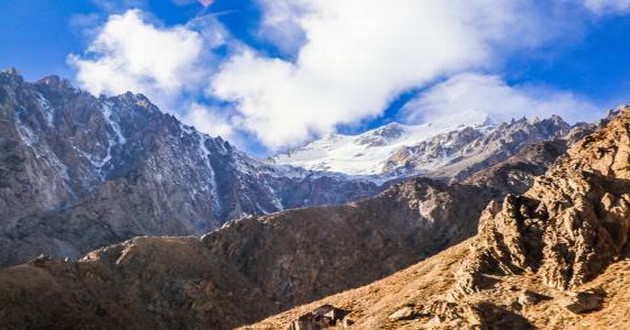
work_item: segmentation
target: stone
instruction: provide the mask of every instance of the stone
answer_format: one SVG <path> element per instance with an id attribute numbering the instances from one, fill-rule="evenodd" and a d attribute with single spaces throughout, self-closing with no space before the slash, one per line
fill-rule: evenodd
<path id="1" fill-rule="evenodd" d="M 601 293 L 593 292 L 581 292 L 576 295 L 572 297 L 567 297 L 562 299 L 558 301 L 558 304 L 569 311 L 575 314 L 579 314 L 586 313 L 598 310 L 603 307 L 603 298 Z"/>
<path id="2" fill-rule="evenodd" d="M 478 236 L 471 248 L 472 257 L 466 260 L 458 272 L 457 292 L 469 294 L 489 287 L 484 274 L 499 276 L 536 272 L 547 286 L 563 290 L 574 288 L 593 279 L 618 257 L 630 239 L 630 193 L 627 183 L 630 176 L 629 156 L 630 152 L 630 134 L 627 123 L 630 119 L 630 111 L 624 111 L 616 118 L 609 121 L 606 126 L 572 145 L 562 159 L 544 175 L 536 179 L 532 188 L 522 195 L 508 195 L 500 206 L 493 202 L 482 215 L 479 222 Z"/>
<path id="3" fill-rule="evenodd" d="M 412 319 L 415 315 L 416 314 L 413 306 L 405 306 L 392 313 L 388 318 L 393 321 L 407 320 Z"/>

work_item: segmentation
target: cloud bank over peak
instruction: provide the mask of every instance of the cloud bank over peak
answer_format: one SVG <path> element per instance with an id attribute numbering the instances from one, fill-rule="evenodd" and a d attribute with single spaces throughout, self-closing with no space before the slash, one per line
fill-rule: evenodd
<path id="1" fill-rule="evenodd" d="M 386 1 L 345 0 L 331 1 L 309 0 L 251 0 L 257 3 L 262 12 L 251 36 L 255 41 L 238 38 L 210 12 L 183 25 L 163 26 L 145 12 L 134 10 L 112 15 L 95 34 L 85 54 L 68 56 L 68 61 L 77 71 L 77 82 L 93 93 L 117 94 L 129 90 L 146 94 L 158 105 L 207 133 L 244 141 L 252 137 L 271 150 L 298 144 L 334 131 L 342 125 L 351 126 L 380 118 L 395 99 L 410 91 L 420 91 L 416 98 L 399 111 L 397 119 L 409 123 L 457 117 L 458 113 L 474 110 L 500 120 L 523 116 L 547 116 L 556 112 L 574 121 L 596 117 L 596 108 L 585 98 L 570 92 L 529 84 L 510 85 L 502 79 L 509 67 L 511 57 L 572 40 L 579 40 L 588 15 L 619 14 L 628 9 L 630 1 L 586 0 L 576 3 L 560 0 L 542 3 L 531 0 L 480 0 L 463 2 L 454 0 L 398 0 Z M 276 52 L 260 46 L 261 40 L 275 47 Z M 191 0 L 172 0 L 180 4 L 195 3 Z M 230 15 L 241 15 L 238 10 L 230 11 Z"/>
<path id="2" fill-rule="evenodd" d="M 142 11 L 130 10 L 121 15 L 111 15 L 96 37 L 90 44 L 84 56 L 72 54 L 68 56 L 68 62 L 77 69 L 77 81 L 86 89 L 94 94 L 119 94 L 127 91 L 142 92 L 161 105 L 168 106 L 185 90 L 197 88 L 202 79 L 207 75 L 200 61 L 204 51 L 204 44 L 202 36 L 198 32 L 187 29 L 183 25 L 169 28 L 161 28 L 145 22 Z"/>
<path id="3" fill-rule="evenodd" d="M 408 89 L 426 85 L 439 77 L 470 69 L 492 67 L 494 58 L 493 45 L 501 44 L 507 48 L 517 46 L 513 42 L 513 33 L 522 33 L 525 37 L 519 39 L 519 46 L 535 46 L 544 40 L 548 34 L 538 34 L 537 25 L 520 24 L 524 12 L 531 11 L 534 17 L 535 10 L 525 1 L 486 0 L 473 2 L 397 0 L 392 2 L 350 0 L 330 2 L 300 0 L 301 15 L 289 15 L 281 9 L 296 12 L 296 6 L 281 6 L 262 0 L 262 5 L 268 7 L 272 17 L 265 20 L 262 25 L 281 23 L 304 32 L 306 42 L 301 47 L 294 62 L 264 56 L 249 48 L 228 59 L 212 82 L 211 94 L 222 99 L 234 102 L 244 119 L 243 124 L 266 145 L 273 148 L 302 142 L 312 137 L 334 131 L 338 124 L 351 124 L 363 119 L 377 117 L 398 94 Z"/>
<path id="4" fill-rule="evenodd" d="M 467 118 L 469 113 L 476 112 L 485 113 L 491 121 L 500 122 L 524 116 L 531 118 L 537 116 L 544 118 L 556 114 L 560 114 L 569 121 L 591 121 L 597 118 L 597 108 L 589 102 L 570 92 L 558 91 L 545 86 L 523 85 L 508 86 L 499 76 L 474 73 L 466 73 L 454 76 L 430 89 L 405 105 L 401 114 L 404 121 L 412 123 L 431 122 L 437 122 L 459 118 Z"/>

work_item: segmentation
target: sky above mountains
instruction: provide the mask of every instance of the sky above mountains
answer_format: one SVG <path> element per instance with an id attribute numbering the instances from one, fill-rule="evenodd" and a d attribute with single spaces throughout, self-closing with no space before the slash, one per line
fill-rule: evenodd
<path id="1" fill-rule="evenodd" d="M 463 121 L 471 111 L 484 113 L 493 120 L 506 120 L 513 117 L 561 115 L 571 121 L 592 120 L 603 115 L 606 109 L 630 101 L 630 0 L 484 0 L 462 1 L 440 0 L 398 0 L 386 1 L 356 0 L 84 0 L 5 0 L 0 3 L 0 67 L 15 67 L 31 80 L 53 73 L 70 78 L 75 84 L 95 94 L 119 94 L 128 90 L 145 94 L 161 108 L 205 132 L 230 139 L 242 148 L 260 154 L 295 145 L 331 132 L 356 133 L 393 121 L 415 124 L 431 121 Z"/>

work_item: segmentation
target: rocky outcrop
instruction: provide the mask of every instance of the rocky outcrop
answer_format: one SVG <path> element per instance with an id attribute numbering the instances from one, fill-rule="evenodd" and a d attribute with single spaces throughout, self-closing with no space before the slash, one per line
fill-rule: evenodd
<path id="1" fill-rule="evenodd" d="M 482 170 L 503 162 L 520 151 L 527 146 L 533 143 L 558 139 L 570 133 L 573 128 L 557 115 L 548 119 L 540 120 L 536 119 L 531 121 L 525 118 L 496 126 L 467 127 L 441 134 L 413 146 L 401 148 L 387 160 L 387 170 L 398 174 L 419 172 L 432 177 L 452 179 L 461 181 Z M 553 154 L 558 151 L 548 150 Z M 562 153 L 561 146 L 558 152 Z"/>
<path id="2" fill-rule="evenodd" d="M 581 314 L 599 310 L 603 307 L 604 294 L 596 292 L 579 292 L 579 293 L 561 300 L 559 302 L 560 305 L 569 311 L 575 314 Z"/>
<path id="3" fill-rule="evenodd" d="M 563 159 L 544 176 L 537 178 L 533 188 L 521 196 L 507 196 L 501 208 L 494 202 L 487 208 L 480 221 L 478 244 L 473 249 L 473 258 L 462 267 L 461 289 L 466 292 L 484 287 L 479 279 L 485 274 L 507 275 L 533 271 L 540 276 L 545 284 L 561 289 L 570 289 L 591 280 L 599 274 L 624 251 L 630 230 L 630 111 L 624 111 L 604 128 L 574 144 Z"/>

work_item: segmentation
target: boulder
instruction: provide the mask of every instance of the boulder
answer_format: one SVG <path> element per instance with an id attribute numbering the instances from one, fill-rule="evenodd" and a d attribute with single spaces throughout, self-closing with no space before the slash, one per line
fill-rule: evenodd
<path id="1" fill-rule="evenodd" d="M 408 305 L 399 309 L 393 313 L 388 317 L 390 320 L 395 321 L 405 320 L 412 319 L 416 313 L 413 307 Z"/>
<path id="2" fill-rule="evenodd" d="M 596 292 L 581 292 L 573 297 L 569 297 L 562 299 L 558 302 L 562 307 L 575 314 L 579 314 L 586 313 L 601 309 L 603 305 L 603 298 L 602 293 Z"/>

